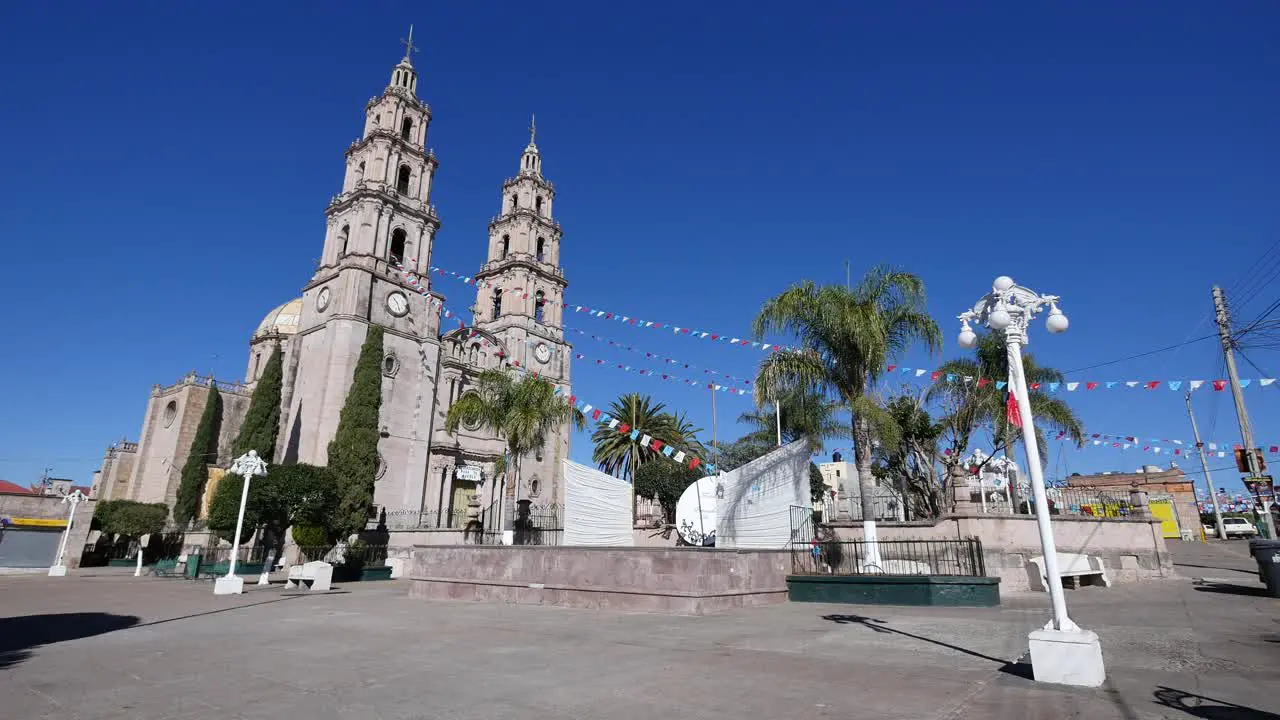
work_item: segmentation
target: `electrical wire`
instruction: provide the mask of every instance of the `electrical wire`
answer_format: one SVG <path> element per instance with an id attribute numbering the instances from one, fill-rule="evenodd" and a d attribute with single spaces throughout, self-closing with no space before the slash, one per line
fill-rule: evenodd
<path id="1" fill-rule="evenodd" d="M 1213 338 L 1218 337 L 1217 333 L 1212 333 L 1169 346 L 1112 360 L 1087 366 L 1064 371 L 1064 375 L 1107 366 L 1164 352 Z"/>

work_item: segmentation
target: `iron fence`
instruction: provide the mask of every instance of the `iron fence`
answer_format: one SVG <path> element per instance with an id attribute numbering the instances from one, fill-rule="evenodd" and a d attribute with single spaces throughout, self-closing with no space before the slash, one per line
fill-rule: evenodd
<path id="1" fill-rule="evenodd" d="M 512 523 L 514 545 L 560 545 L 563 538 L 563 505 L 553 504 L 542 506 L 535 506 L 527 501 L 519 501 Z"/>
<path id="2" fill-rule="evenodd" d="M 1102 519 L 1125 518 L 1131 516 L 1134 510 L 1127 490 L 1114 490 L 1083 488 L 1046 488 L 1049 515 L 1088 517 Z M 1035 502 L 1030 489 L 1024 489 L 1011 498 L 1006 489 L 983 488 L 973 487 L 971 494 L 971 500 L 979 511 L 986 514 L 1011 514 L 1030 515 L 1035 513 Z"/>
<path id="3" fill-rule="evenodd" d="M 360 542 L 346 547 L 340 548 L 333 545 L 319 546 L 300 546 L 298 549 L 301 562 L 315 561 L 319 560 L 329 562 L 333 564 L 360 567 L 377 567 L 385 565 L 388 555 L 388 545 L 367 545 Z"/>
<path id="4" fill-rule="evenodd" d="M 900 495 L 894 491 L 881 488 L 873 498 L 875 509 L 875 521 L 900 521 L 905 520 L 905 505 Z M 851 495 L 846 497 L 837 499 L 834 503 L 834 512 L 828 512 L 828 521 L 839 519 L 841 510 L 847 510 L 852 521 L 863 521 L 863 511 L 860 495 Z"/>
<path id="5" fill-rule="evenodd" d="M 194 545 L 185 547 L 184 554 L 189 555 L 196 553 L 201 554 L 201 565 L 225 562 L 231 561 L 232 549 L 229 545 L 220 547 L 204 545 Z M 236 553 L 236 560 L 238 564 L 259 564 L 266 562 L 267 549 L 262 546 L 241 546 Z"/>
<path id="6" fill-rule="evenodd" d="M 981 540 L 975 537 L 954 540 L 880 540 L 874 542 L 875 549 L 865 540 L 829 540 L 813 539 L 807 544 L 792 545 L 792 575 L 889 575 L 912 576 L 937 575 L 979 577 L 986 576 Z"/>

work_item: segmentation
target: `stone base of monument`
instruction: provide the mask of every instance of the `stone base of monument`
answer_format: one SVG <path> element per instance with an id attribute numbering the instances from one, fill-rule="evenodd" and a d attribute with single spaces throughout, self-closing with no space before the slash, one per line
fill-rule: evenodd
<path id="1" fill-rule="evenodd" d="M 230 576 L 220 576 L 215 580 L 214 595 L 243 594 L 243 579 L 237 575 Z"/>
<path id="2" fill-rule="evenodd" d="M 1039 682 L 1089 687 L 1100 687 L 1105 681 L 1105 668 L 1098 636 L 1093 631 L 1081 630 L 1064 631 L 1047 629 L 1030 632 L 1029 639 L 1031 661 L 1034 679 Z"/>
<path id="3" fill-rule="evenodd" d="M 779 603 L 787 601 L 786 575 L 790 567 L 790 551 L 692 548 L 574 547 L 554 546 L 481 546 L 415 546 L 410 571 L 410 597 L 427 600 L 460 600 L 692 615 L 701 615 L 737 608 Z"/>

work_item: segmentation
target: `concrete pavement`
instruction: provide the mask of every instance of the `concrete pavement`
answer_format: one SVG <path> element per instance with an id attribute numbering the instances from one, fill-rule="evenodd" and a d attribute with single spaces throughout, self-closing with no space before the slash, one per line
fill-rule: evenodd
<path id="1" fill-rule="evenodd" d="M 5 717 L 46 718 L 339 718 L 358 714 L 376 718 L 694 718 L 704 720 L 759 718 L 1221 718 L 1280 720 L 1280 604 L 1261 595 L 1243 544 L 1174 546 L 1181 579 L 1067 592 L 1073 618 L 1101 635 L 1110 678 L 1108 688 L 1092 690 L 1037 685 L 1022 675 L 1027 632 L 1048 619 L 1045 595 L 1008 596 L 1000 609 L 910 608 L 792 604 L 700 617 L 616 614 L 559 608 L 410 601 L 401 582 L 354 584 L 327 595 L 288 594 L 247 584 L 244 597 L 213 597 L 211 584 L 116 575 L 0 578 L 0 707 Z M 1196 576 L 1215 577 L 1227 584 L 1196 586 Z"/>

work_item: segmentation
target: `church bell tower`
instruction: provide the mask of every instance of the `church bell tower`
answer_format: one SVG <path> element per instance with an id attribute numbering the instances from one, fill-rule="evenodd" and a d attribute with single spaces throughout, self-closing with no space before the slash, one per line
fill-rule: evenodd
<path id="1" fill-rule="evenodd" d="M 518 173 L 503 183 L 500 212 L 489 224 L 488 260 L 476 274 L 477 288 L 474 324 L 502 340 L 511 365 L 544 377 L 561 387 L 568 387 L 571 347 L 564 339 L 562 304 L 567 282 L 560 264 L 562 230 L 552 215 L 556 189 L 542 174 L 542 158 L 536 143 L 536 119 L 531 123 L 529 142 L 521 155 Z M 536 505 L 559 500 L 561 493 L 560 461 L 568 455 L 569 429 L 565 426 L 548 440 L 547 447 L 523 460 L 524 483 L 518 497 L 532 499 Z"/>
<path id="2" fill-rule="evenodd" d="M 390 81 L 381 94 L 367 101 L 362 135 L 345 150 L 345 169 L 341 190 L 327 206 L 323 253 L 313 276 L 304 289 L 297 342 L 294 390 L 288 398 L 278 460 L 324 465 L 367 332 L 372 325 L 384 329 L 379 454 L 374 504 L 395 507 L 420 504 L 431 428 L 442 297 L 410 280 L 417 275 L 427 282 L 433 240 L 441 224 L 430 201 L 437 160 L 426 144 L 432 110 L 417 95 L 419 76 L 411 60 L 415 50 L 411 26 L 404 56 L 392 69 Z"/>

